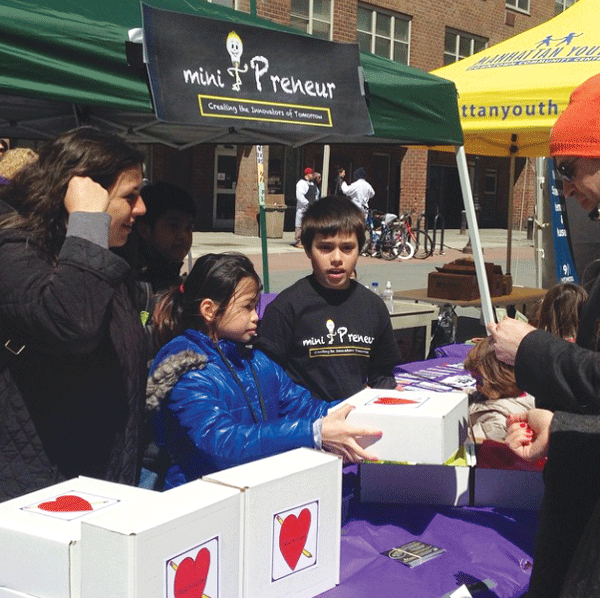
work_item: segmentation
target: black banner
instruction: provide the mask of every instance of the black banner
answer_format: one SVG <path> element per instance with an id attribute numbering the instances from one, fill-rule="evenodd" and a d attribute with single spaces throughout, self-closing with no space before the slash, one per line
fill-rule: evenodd
<path id="1" fill-rule="evenodd" d="M 159 119 L 174 123 L 242 127 L 277 133 L 305 131 L 309 134 L 367 135 L 373 132 L 365 101 L 361 91 L 359 52 L 357 45 L 335 43 L 305 36 L 152 8 L 142 3 L 145 46 L 151 87 L 156 114 Z"/>

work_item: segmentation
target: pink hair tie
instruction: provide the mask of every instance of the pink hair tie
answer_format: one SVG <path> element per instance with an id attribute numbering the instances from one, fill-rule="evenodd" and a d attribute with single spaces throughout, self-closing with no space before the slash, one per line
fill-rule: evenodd
<path id="1" fill-rule="evenodd" d="M 179 288 L 180 293 L 183 294 L 184 294 L 184 284 L 182 283 Z"/>

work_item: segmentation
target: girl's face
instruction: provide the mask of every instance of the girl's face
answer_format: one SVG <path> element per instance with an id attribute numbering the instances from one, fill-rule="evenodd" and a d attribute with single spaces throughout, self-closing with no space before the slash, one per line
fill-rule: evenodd
<path id="1" fill-rule="evenodd" d="M 221 319 L 216 324 L 214 330 L 214 336 L 218 339 L 224 338 L 232 341 L 246 343 L 252 339 L 256 334 L 257 330 L 258 316 L 256 309 L 258 301 L 258 291 L 257 286 L 254 280 L 248 277 L 241 280 L 236 287 L 235 291 Z"/>

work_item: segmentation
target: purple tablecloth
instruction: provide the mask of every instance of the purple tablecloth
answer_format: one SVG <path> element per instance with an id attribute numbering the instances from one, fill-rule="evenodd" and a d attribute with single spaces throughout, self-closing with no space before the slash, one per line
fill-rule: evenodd
<path id="1" fill-rule="evenodd" d="M 478 598 L 516 598 L 522 596 L 528 586 L 537 521 L 537 512 L 495 508 L 355 505 L 350 508 L 349 519 L 342 528 L 341 545 L 341 582 L 339 586 L 320 595 L 321 598 L 399 598 L 443 598 L 461 585 L 484 581 L 490 589 L 473 594 Z M 380 553 L 413 540 L 419 540 L 445 549 L 445 553 L 412 569 Z"/>
<path id="2" fill-rule="evenodd" d="M 537 511 L 488 507 L 430 507 L 418 505 L 379 505 L 359 503 L 357 466 L 347 466 L 344 470 L 344 522 L 341 539 L 341 582 L 339 586 L 322 594 L 319 598 L 443 598 L 462 585 L 483 581 L 489 589 L 472 594 L 477 598 L 518 598 L 526 592 L 530 576 L 534 541 L 537 529 Z M 470 346 L 448 347 L 448 354 L 439 358 L 397 366 L 395 373 L 397 380 L 409 388 L 447 391 L 454 388 L 475 384 L 461 365 Z M 418 540 L 446 549 L 443 554 L 412 569 L 380 553 L 414 540 Z"/>

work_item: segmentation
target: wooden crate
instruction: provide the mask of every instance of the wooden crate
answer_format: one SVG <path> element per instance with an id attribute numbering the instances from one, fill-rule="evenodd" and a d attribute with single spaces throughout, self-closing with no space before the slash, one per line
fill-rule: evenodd
<path id="1" fill-rule="evenodd" d="M 436 267 L 436 271 L 429 273 L 428 282 L 427 296 L 444 299 L 468 301 L 480 298 L 474 262 L 472 259 L 459 259 L 440 267 Z M 501 266 L 486 262 L 485 267 L 491 297 L 506 295 L 512 293 L 512 277 L 508 275 L 503 275 Z"/>
<path id="2" fill-rule="evenodd" d="M 475 275 L 446 273 L 440 272 L 431 272 L 428 276 L 428 281 L 427 296 L 432 297 L 453 300 L 469 300 L 478 299 L 480 295 L 477 282 L 477 278 Z"/>

